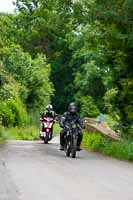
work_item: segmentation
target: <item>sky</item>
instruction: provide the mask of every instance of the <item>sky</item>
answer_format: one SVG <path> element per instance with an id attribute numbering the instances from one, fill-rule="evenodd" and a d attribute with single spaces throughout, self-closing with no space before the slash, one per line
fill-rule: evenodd
<path id="1" fill-rule="evenodd" d="M 4 12 L 13 13 L 15 6 L 14 7 L 12 2 L 14 1 L 15 3 L 15 0 L 0 0 L 0 12 Z"/>

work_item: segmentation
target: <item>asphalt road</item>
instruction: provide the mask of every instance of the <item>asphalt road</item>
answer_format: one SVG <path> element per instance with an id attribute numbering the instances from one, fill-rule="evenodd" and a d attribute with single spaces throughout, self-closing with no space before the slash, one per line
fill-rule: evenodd
<path id="1" fill-rule="evenodd" d="M 50 144 L 46 145 L 42 144 L 40 141 L 15 141 L 9 142 L 0 148 L 0 200 L 90 200 L 133 200 L 133 164 L 127 162 L 121 161 L 102 156 L 102 155 L 95 153 L 84 151 L 78 153 L 78 157 L 75 159 L 65 157 L 64 152 L 60 152 L 59 150 L 58 138 L 55 138 Z"/>

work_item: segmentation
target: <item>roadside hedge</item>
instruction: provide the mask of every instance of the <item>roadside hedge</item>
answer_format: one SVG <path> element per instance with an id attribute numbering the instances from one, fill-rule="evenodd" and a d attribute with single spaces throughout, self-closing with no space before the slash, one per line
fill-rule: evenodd
<path id="1" fill-rule="evenodd" d="M 97 152 L 103 153 L 104 154 L 118 159 L 125 160 L 133 161 L 133 142 L 123 141 L 125 142 L 119 142 L 111 141 L 110 139 L 103 137 L 100 133 L 84 132 L 82 146 L 89 150 L 91 150 Z"/>

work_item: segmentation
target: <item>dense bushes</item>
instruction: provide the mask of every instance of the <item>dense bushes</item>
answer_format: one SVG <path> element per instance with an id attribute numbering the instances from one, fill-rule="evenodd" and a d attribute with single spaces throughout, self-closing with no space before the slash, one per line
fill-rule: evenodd
<path id="1" fill-rule="evenodd" d="M 51 67 L 47 62 L 46 56 L 41 54 L 37 54 L 36 57 L 32 58 L 30 54 L 24 51 L 19 45 L 13 44 L 7 48 L 3 48 L 4 53 L 0 53 L 0 60 L 2 61 L 3 67 L 6 73 L 6 77 L 12 77 L 13 80 L 14 78 L 15 84 L 19 85 L 18 95 L 19 95 L 21 100 L 25 105 L 26 107 L 31 109 L 36 108 L 40 109 L 50 101 L 50 97 L 52 96 L 53 92 L 53 85 L 50 80 Z M 4 80 L 2 84 L 5 84 Z"/>
<path id="2" fill-rule="evenodd" d="M 24 107 L 19 98 L 14 98 L 16 99 L 11 99 L 4 101 L 0 103 L 0 120 L 4 126 L 12 126 L 21 125 L 21 126 L 26 123 L 27 117 L 26 111 L 25 111 Z"/>
<path id="3" fill-rule="evenodd" d="M 92 97 L 90 96 L 83 96 L 85 97 L 81 97 L 80 100 L 81 112 L 82 116 L 87 117 L 97 117 L 100 113 L 100 112 L 95 103 Z"/>
<path id="4" fill-rule="evenodd" d="M 26 111 L 32 110 L 38 110 L 38 112 L 46 105 L 50 102 L 51 95 L 53 94 L 53 86 L 49 78 L 51 71 L 50 66 L 47 62 L 46 56 L 38 54 L 33 60 L 29 53 L 24 52 L 22 48 L 18 45 L 12 45 L 9 47 L 3 47 L 2 51 L 0 51 L 0 88 L 1 86 L 0 95 L 0 121 L 3 126 L 23 126 L 27 119 Z"/>
<path id="5" fill-rule="evenodd" d="M 98 133 L 89 133 L 85 132 L 84 135 L 83 139 L 83 143 L 82 143 L 85 148 L 98 152 L 100 152 L 106 155 L 108 155 L 112 157 L 120 159 L 133 161 L 133 143 L 131 142 L 126 142 L 128 141 L 122 142 L 115 142 L 110 140 L 106 138 L 105 138 Z"/>

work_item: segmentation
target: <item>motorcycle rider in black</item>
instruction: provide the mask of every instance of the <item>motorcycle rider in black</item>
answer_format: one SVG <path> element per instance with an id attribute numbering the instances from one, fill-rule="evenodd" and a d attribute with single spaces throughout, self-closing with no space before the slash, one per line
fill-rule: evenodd
<path id="1" fill-rule="evenodd" d="M 75 122 L 77 126 L 79 131 L 78 130 L 79 135 L 78 133 L 77 149 L 79 151 L 81 150 L 80 146 L 82 141 L 82 136 L 83 138 L 81 130 L 83 127 L 84 129 L 83 124 L 83 123 L 78 113 L 77 112 L 77 107 L 75 103 L 70 103 L 68 107 L 68 111 L 63 114 L 63 116 L 60 121 L 60 126 L 62 129 L 60 135 L 60 150 L 64 150 L 64 137 L 67 131 L 67 127 L 68 129 L 67 124 L 68 126 L 70 122 L 71 123 L 74 119 L 74 123 Z"/>

